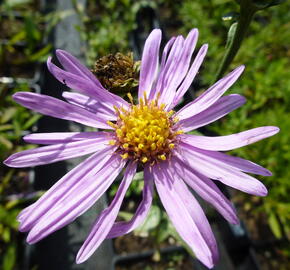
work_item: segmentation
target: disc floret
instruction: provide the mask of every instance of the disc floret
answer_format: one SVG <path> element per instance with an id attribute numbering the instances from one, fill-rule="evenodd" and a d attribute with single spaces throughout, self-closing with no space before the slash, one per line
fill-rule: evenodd
<path id="1" fill-rule="evenodd" d="M 128 94 L 131 104 L 130 108 L 126 110 L 122 108 L 115 108 L 118 118 L 115 124 L 111 122 L 107 122 L 115 129 L 115 133 L 116 139 L 110 143 L 119 145 L 119 151 L 122 158 L 127 159 L 133 159 L 144 163 L 148 162 L 153 163 L 160 161 L 169 159 L 172 151 L 175 147 L 177 142 L 176 137 L 179 134 L 184 133 L 180 130 L 173 129 L 174 124 L 176 123 L 177 119 L 171 118 L 175 111 L 165 111 L 165 104 L 158 105 L 158 98 L 154 100 L 148 101 L 145 93 L 143 98 L 139 98 L 139 104 L 134 105 L 132 95 Z"/>

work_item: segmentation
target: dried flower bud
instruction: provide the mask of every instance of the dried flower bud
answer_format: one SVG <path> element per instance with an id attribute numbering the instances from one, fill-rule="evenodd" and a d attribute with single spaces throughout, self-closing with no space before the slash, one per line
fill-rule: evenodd
<path id="1" fill-rule="evenodd" d="M 133 57 L 133 53 L 129 53 L 126 55 L 119 53 L 114 54 L 116 55 L 110 54 L 99 59 L 95 62 L 95 67 L 92 71 L 96 76 L 104 87 L 110 91 L 119 94 L 125 94 L 129 92 L 134 92 L 137 90 L 139 73 L 140 67 L 140 61 L 134 62 Z"/>

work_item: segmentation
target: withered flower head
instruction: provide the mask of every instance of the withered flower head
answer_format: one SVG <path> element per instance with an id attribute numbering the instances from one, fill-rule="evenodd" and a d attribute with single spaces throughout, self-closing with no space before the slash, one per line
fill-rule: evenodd
<path id="1" fill-rule="evenodd" d="M 99 59 L 95 62 L 95 66 L 93 70 L 92 70 L 103 86 L 105 88 L 112 92 L 120 94 L 125 94 L 129 92 L 133 93 L 137 90 L 140 65 L 140 61 L 134 62 L 133 57 L 133 53 L 129 53 L 125 55 L 121 53 L 117 53 L 115 54 L 110 54 Z"/>

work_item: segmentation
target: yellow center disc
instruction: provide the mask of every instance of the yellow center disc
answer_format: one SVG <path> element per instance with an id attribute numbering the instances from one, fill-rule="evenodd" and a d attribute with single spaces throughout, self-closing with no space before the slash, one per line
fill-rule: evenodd
<path id="1" fill-rule="evenodd" d="M 175 145 L 175 136 L 182 133 L 182 131 L 173 131 L 172 128 L 176 121 L 171 118 L 174 112 L 170 111 L 168 112 L 164 110 L 165 104 L 158 105 L 158 100 L 148 101 L 145 97 L 140 99 L 138 105 L 134 105 L 132 96 L 128 94 L 132 104 L 129 110 L 115 108 L 118 115 L 118 119 L 115 125 L 114 123 L 108 122 L 111 126 L 115 128 L 116 136 L 116 141 L 110 142 L 113 144 L 118 144 L 121 155 L 124 159 L 130 158 L 131 159 L 136 159 L 144 163 L 160 160 L 166 160 L 169 156 L 171 151 Z"/>

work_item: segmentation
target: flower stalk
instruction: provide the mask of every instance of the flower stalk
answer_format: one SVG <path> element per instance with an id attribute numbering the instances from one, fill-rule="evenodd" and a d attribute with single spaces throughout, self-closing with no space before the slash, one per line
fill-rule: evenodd
<path id="1" fill-rule="evenodd" d="M 259 10 L 256 5 L 252 4 L 252 0 L 240 0 L 240 14 L 239 19 L 237 23 L 233 24 L 228 34 L 227 48 L 222 61 L 217 72 L 215 77 L 215 81 L 222 77 L 225 72 L 233 60 L 241 46 L 253 17 L 255 13 Z"/>

